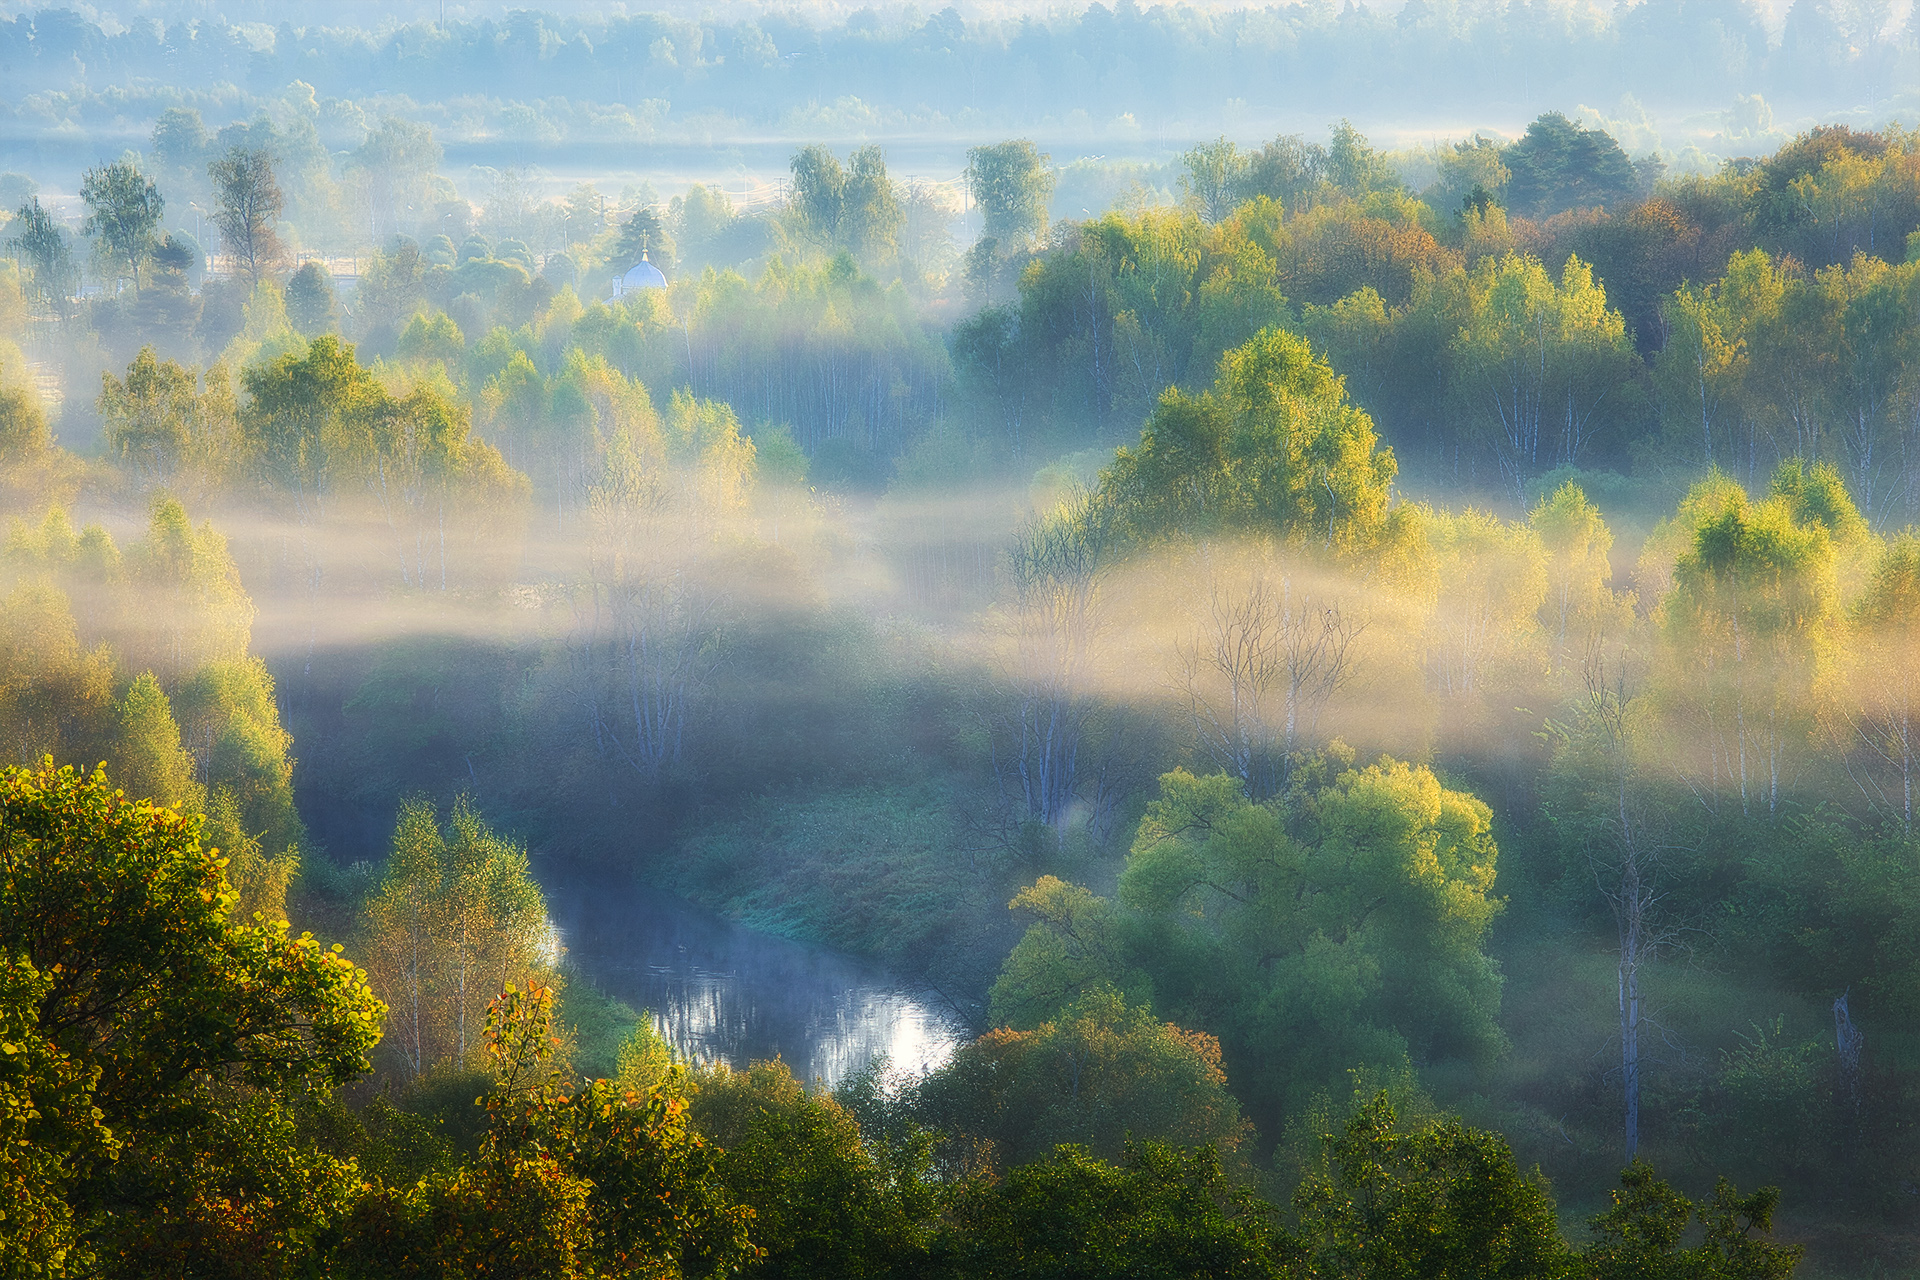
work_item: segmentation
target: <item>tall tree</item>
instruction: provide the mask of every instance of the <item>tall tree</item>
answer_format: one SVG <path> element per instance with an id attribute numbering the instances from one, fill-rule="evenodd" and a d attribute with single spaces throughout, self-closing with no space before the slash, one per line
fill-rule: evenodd
<path id="1" fill-rule="evenodd" d="M 1049 166 L 1050 156 L 1040 153 L 1030 140 L 1015 140 L 968 150 L 967 187 L 982 214 L 982 237 L 998 242 L 1004 252 L 1026 248 L 1044 232 L 1048 222 L 1047 205 L 1055 186 L 1055 176 Z"/>
<path id="2" fill-rule="evenodd" d="M 427 211 L 430 181 L 443 153 L 429 126 L 387 115 L 352 154 L 352 161 L 367 177 L 368 229 L 375 243 L 380 243 L 415 222 Z"/>
<path id="3" fill-rule="evenodd" d="M 327 268 L 319 261 L 307 261 L 290 277 L 285 288 L 285 304 L 289 321 L 300 334 L 310 337 L 332 330 L 338 321 L 331 278 Z"/>
<path id="4" fill-rule="evenodd" d="M 136 678 L 121 702 L 114 753 L 115 776 L 120 786 L 134 799 L 150 799 L 154 804 L 193 813 L 200 808 L 192 755 L 182 748 L 180 732 L 166 695 L 152 673 L 147 672 Z"/>
<path id="5" fill-rule="evenodd" d="M 1904 830 L 1913 831 L 1920 788 L 1920 538 L 1910 531 L 1892 539 L 1873 567 L 1866 590 L 1850 611 L 1849 643 L 1843 651 L 1834 713 L 1836 736 L 1842 745 L 1849 773 L 1872 805 L 1894 815 Z"/>
<path id="6" fill-rule="evenodd" d="M 224 240 L 223 248 L 229 260 L 256 280 L 279 264 L 283 252 L 276 226 L 286 200 L 276 180 L 271 153 L 265 149 L 234 146 L 208 167 L 216 189 L 215 222 Z"/>
<path id="7" fill-rule="evenodd" d="M 1552 647 L 1552 661 L 1556 670 L 1567 670 L 1576 657 L 1623 622 L 1621 600 L 1609 585 L 1613 573 L 1609 557 L 1614 535 L 1580 486 L 1569 480 L 1549 495 L 1543 495 L 1527 519 L 1546 553 L 1547 595 L 1539 619 Z"/>
<path id="8" fill-rule="evenodd" d="M 0 386 L 0 474 L 39 461 L 52 446 L 53 438 L 38 398 L 30 388 L 18 386 Z"/>
<path id="9" fill-rule="evenodd" d="M 1181 191 L 1185 199 L 1206 224 L 1217 224 L 1228 216 L 1244 197 L 1250 163 L 1230 139 L 1222 137 L 1213 142 L 1197 144 L 1179 157 L 1186 171 L 1180 178 Z"/>
<path id="10" fill-rule="evenodd" d="M 1557 111 L 1536 118 L 1521 138 L 1501 151 L 1499 160 L 1511 174 L 1506 192 L 1511 209 L 1531 217 L 1543 218 L 1566 210 L 1606 207 L 1636 194 L 1640 185 L 1631 160 L 1607 132 L 1575 124 Z"/>
<path id="11" fill-rule="evenodd" d="M 156 120 L 150 138 L 150 150 L 162 173 L 196 182 L 204 170 L 209 137 L 199 112 L 195 109 L 175 106 L 164 110 Z"/>
<path id="12" fill-rule="evenodd" d="M 1012 634 L 1006 670 L 1013 710 L 1005 759 L 1017 785 L 1026 818 L 1052 826 L 1064 823 L 1071 807 L 1080 799 L 1084 775 L 1097 773 L 1083 757 L 1083 743 L 1092 710 L 1098 630 L 1102 623 L 1102 591 L 1117 559 L 1111 512 L 1085 496 L 1020 531 L 1009 554 L 1014 596 L 1009 621 Z"/>
<path id="13" fill-rule="evenodd" d="M 1102 979 L 1123 992 L 1150 991 L 1158 1015 L 1218 1036 L 1242 1098 L 1258 1121 L 1272 1122 L 1357 1063 L 1392 1066 L 1406 1055 L 1484 1057 L 1503 1044 L 1497 1021 L 1502 979 L 1484 944 L 1501 902 L 1491 894 L 1497 857 L 1488 808 L 1473 796 L 1443 787 L 1430 770 L 1387 760 L 1355 771 L 1349 753 L 1332 747 L 1297 773 L 1285 802 L 1251 803 L 1234 776 L 1169 772 L 1143 817 L 1119 884 L 1120 911 L 1043 883 L 1015 902 L 1042 915 L 1012 952 L 994 993 L 994 1006 L 1041 1018 L 1053 1012 L 1034 996 L 1049 989 L 1061 998 Z M 1063 983 L 1046 971 L 1055 960 L 1066 962 Z"/>
<path id="14" fill-rule="evenodd" d="M 28 266 L 33 298 L 50 304 L 63 314 L 77 286 L 71 253 L 49 211 L 42 206 L 37 197 L 31 197 L 16 211 L 17 233 L 7 242 Z"/>
<path id="15" fill-rule="evenodd" d="M 406 1075 L 412 1078 L 442 1065 L 471 1070 L 485 1062 L 483 1031 L 488 1004 L 508 985 L 549 978 L 545 902 L 529 874 L 526 849 L 493 833 L 465 797 L 457 800 L 444 826 L 431 802 L 415 799 L 402 806 L 383 876 L 365 908 L 365 947 L 371 986 L 392 1008 L 388 1027 L 393 1052 Z"/>
<path id="16" fill-rule="evenodd" d="M 215 364 L 205 372 L 204 391 L 195 370 L 158 358 L 151 346 L 142 348 L 128 367 L 124 381 L 105 371 L 97 407 L 105 423 L 107 445 L 132 472 L 136 483 L 143 490 L 195 493 L 228 478 L 236 460 L 232 455 L 237 429 L 237 410 L 224 366 Z"/>
<path id="17" fill-rule="evenodd" d="M 125 160 L 87 171 L 81 182 L 81 195 L 89 210 L 83 229 L 96 240 L 96 259 L 104 275 L 113 280 L 130 279 L 138 289 L 141 269 L 158 243 L 156 234 L 164 211 L 164 201 L 153 181 L 142 174 L 135 162 Z"/>
<path id="18" fill-rule="evenodd" d="M 1436 690 L 1462 699 L 1485 695 L 1495 688 L 1513 687 L 1519 672 L 1536 661 L 1540 614 L 1548 598 L 1547 554 L 1534 528 L 1508 523 L 1488 513 L 1470 508 L 1458 513 L 1435 512 L 1426 521 L 1438 589 L 1429 623 L 1428 667 Z"/>
<path id="19" fill-rule="evenodd" d="M 1411 1133 L 1399 1131 L 1393 1108 L 1384 1093 L 1354 1111 L 1341 1132 L 1323 1135 L 1323 1156 L 1293 1197 L 1310 1253 L 1310 1274 L 1341 1280 L 1380 1276 L 1418 1276 L 1428 1280 L 1565 1280 L 1581 1274 L 1575 1257 L 1560 1235 L 1552 1197 L 1540 1174 L 1523 1175 L 1503 1138 L 1447 1119 Z"/>
<path id="20" fill-rule="evenodd" d="M 1586 264 L 1570 255 L 1556 283 L 1538 259 L 1511 253 L 1500 259 L 1483 258 L 1465 279 L 1464 314 L 1451 346 L 1454 394 L 1465 413 L 1476 419 L 1515 492 L 1522 493 L 1532 476 L 1555 465 L 1579 465 L 1607 420 L 1605 414 L 1635 368 L 1635 356 L 1620 313 L 1608 306 L 1605 291 Z"/>
<path id="21" fill-rule="evenodd" d="M 1629 1165 L 1638 1157 L 1645 1056 L 1642 1045 L 1651 964 L 1677 937 L 1671 924 L 1663 854 L 1669 842 L 1660 796 L 1649 775 L 1649 728 L 1655 705 L 1637 687 L 1645 675 L 1643 662 L 1623 646 L 1590 645 L 1582 665 L 1583 687 L 1566 722 L 1550 724 L 1555 753 L 1546 788 L 1552 819 L 1611 911 L 1616 927 L 1616 996 L 1624 1154 Z"/>
<path id="22" fill-rule="evenodd" d="M 844 167 L 827 147 L 810 146 L 796 153 L 791 162 L 793 191 L 786 217 L 791 235 L 814 250 L 849 252 L 862 263 L 875 264 L 891 259 L 897 251 L 905 216 L 878 146 L 870 145 L 855 149 Z"/>
<path id="23" fill-rule="evenodd" d="M 1675 525 L 1684 545 L 1675 570 L 1674 588 L 1660 605 L 1666 651 L 1661 683 L 1673 732 L 1697 745 L 1679 758 L 1702 800 L 1713 807 L 1731 795 L 1743 813 L 1776 812 L 1806 759 L 1814 690 L 1828 669 L 1839 619 L 1837 560 L 1841 550 L 1855 551 L 1869 535 L 1833 467 L 1789 462 L 1777 469 L 1766 498 L 1756 503 L 1726 476 L 1715 474 L 1694 487 L 1681 506 Z"/>
<path id="24" fill-rule="evenodd" d="M 1402 531 L 1388 500 L 1397 465 L 1392 450 L 1380 448 L 1370 416 L 1347 401 L 1342 379 L 1298 336 L 1274 327 L 1224 355 L 1212 391 L 1198 397 L 1170 389 L 1161 399 L 1135 447 L 1120 449 L 1114 464 L 1102 473 L 1097 497 L 1128 537 L 1142 542 L 1233 535 L 1271 538 L 1312 554 L 1332 558 L 1377 552 Z"/>

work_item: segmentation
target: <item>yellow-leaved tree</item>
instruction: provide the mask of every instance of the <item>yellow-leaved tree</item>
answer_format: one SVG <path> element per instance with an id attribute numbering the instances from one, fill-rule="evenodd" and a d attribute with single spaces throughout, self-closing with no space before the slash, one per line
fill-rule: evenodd
<path id="1" fill-rule="evenodd" d="M 370 984 L 391 1009 L 384 1048 L 391 1065 L 410 1079 L 442 1066 L 474 1070 L 482 1065 L 485 1044 L 483 1032 L 488 1004 L 508 983 L 553 982 L 551 930 L 541 892 L 530 876 L 525 848 L 494 833 L 464 796 L 455 802 L 444 826 L 432 802 L 416 798 L 402 805 L 385 870 L 365 910 L 363 952 L 367 957 Z"/>

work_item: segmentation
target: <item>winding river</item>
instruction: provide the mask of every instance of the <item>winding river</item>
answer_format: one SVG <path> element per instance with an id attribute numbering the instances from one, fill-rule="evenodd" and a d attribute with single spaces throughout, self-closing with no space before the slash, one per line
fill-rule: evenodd
<path id="1" fill-rule="evenodd" d="M 601 872 L 536 863 L 562 947 L 580 974 L 637 1009 L 650 1010 L 658 1031 L 683 1057 L 744 1067 L 750 1061 L 780 1057 L 800 1080 L 834 1085 L 885 1054 L 893 1068 L 917 1074 L 945 1062 L 960 1037 L 956 1023 L 926 994 L 850 957 L 748 929 L 669 893 Z"/>

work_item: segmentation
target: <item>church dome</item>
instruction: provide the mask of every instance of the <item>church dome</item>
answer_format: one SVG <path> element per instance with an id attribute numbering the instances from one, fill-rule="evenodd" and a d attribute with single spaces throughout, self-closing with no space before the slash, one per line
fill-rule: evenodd
<path id="1" fill-rule="evenodd" d="M 619 281 L 618 293 L 622 295 L 644 289 L 664 289 L 667 283 L 663 274 L 652 264 L 648 261 L 643 253 L 642 260 L 629 269 Z"/>

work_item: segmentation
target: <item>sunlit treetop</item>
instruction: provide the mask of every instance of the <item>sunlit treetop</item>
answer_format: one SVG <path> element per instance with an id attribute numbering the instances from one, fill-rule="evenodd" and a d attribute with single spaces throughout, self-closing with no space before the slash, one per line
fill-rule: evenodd
<path id="1" fill-rule="evenodd" d="M 260 1086 L 302 1081 L 333 1086 L 364 1072 L 385 1011 L 351 962 L 281 922 L 234 923 L 229 916 L 234 900 L 221 852 L 200 845 L 198 820 L 124 796 L 101 771 L 88 775 L 48 763 L 33 770 L 10 768 L 0 773 L 0 950 L 26 958 L 49 982 L 38 1011 L 39 1032 L 84 1067 L 101 1071 L 94 1099 L 109 1128 L 139 1130 L 193 1105 L 193 1083 L 227 1072 Z"/>
<path id="2" fill-rule="evenodd" d="M 1100 480 L 1098 497 L 1134 542 L 1150 543 L 1171 538 L 1234 535 L 1268 537 L 1333 556 L 1357 556 L 1393 539 L 1400 523 L 1390 509 L 1391 487 L 1398 468 L 1391 449 L 1380 447 L 1369 415 L 1347 401 L 1343 380 L 1297 335 L 1271 328 L 1224 356 L 1213 389 L 1196 397 L 1175 389 L 1165 393 L 1134 447 L 1123 449 Z"/>

